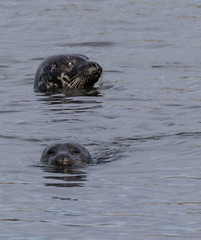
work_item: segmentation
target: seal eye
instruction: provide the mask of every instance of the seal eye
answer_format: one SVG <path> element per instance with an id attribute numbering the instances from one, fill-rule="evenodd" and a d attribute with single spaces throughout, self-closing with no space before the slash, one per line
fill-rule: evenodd
<path id="1" fill-rule="evenodd" d="M 56 149 L 53 148 L 51 149 L 47 152 L 47 154 L 52 155 L 56 153 Z"/>
<path id="2" fill-rule="evenodd" d="M 74 61 L 70 61 L 68 64 L 69 67 L 71 67 L 76 63 Z"/>
<path id="3" fill-rule="evenodd" d="M 71 148 L 70 150 L 71 154 L 79 154 L 81 152 L 76 148 Z"/>

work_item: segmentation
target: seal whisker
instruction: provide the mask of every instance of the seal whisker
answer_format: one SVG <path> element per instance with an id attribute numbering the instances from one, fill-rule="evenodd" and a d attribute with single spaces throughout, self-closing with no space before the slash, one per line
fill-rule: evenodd
<path id="1" fill-rule="evenodd" d="M 80 88 L 85 84 L 82 84 L 86 82 L 86 77 L 81 75 L 77 75 L 76 79 L 75 77 L 73 81 L 71 81 L 70 86 L 72 88 Z"/>
<path id="2" fill-rule="evenodd" d="M 70 83 L 70 88 L 78 88 L 78 86 L 80 82 L 80 78 L 79 77 L 75 79 L 74 78 L 73 82 Z"/>
<path id="3" fill-rule="evenodd" d="M 73 81 L 78 78 L 84 76 L 81 74 L 82 73 L 78 74 L 72 77 L 71 80 L 72 81 Z"/>
<path id="4" fill-rule="evenodd" d="M 78 79 L 76 87 L 79 88 L 80 88 L 83 82 L 83 79 L 85 78 L 82 77 Z"/>
<path id="5" fill-rule="evenodd" d="M 82 79 L 81 77 L 79 83 L 78 81 L 78 86 L 76 87 L 80 88 L 85 79 L 84 78 L 83 76 Z"/>
<path id="6" fill-rule="evenodd" d="M 99 85 L 102 86 L 103 84 L 103 75 L 101 75 L 99 79 Z"/>

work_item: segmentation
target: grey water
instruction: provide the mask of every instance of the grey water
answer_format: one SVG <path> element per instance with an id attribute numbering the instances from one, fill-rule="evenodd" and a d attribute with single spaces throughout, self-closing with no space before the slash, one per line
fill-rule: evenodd
<path id="1" fill-rule="evenodd" d="M 201 3 L 197 0 L 158 1 L 142 0 L 135 1 L 129 0 L 100 1 L 90 0 L 83 1 L 63 0 L 53 1 L 43 0 L 10 0 L 0 2 L 0 239 L 41 239 L 73 239 L 95 240 L 102 239 L 130 240 L 137 239 L 149 240 L 188 239 L 200 239 L 201 235 L 201 67 Z M 60 93 L 50 94 L 38 93 L 33 90 L 33 81 L 36 69 L 42 60 L 47 56 L 62 53 L 81 53 L 98 62 L 103 68 L 103 85 L 97 84 L 93 90 L 71 91 L 67 94 Z M 98 164 L 82 169 L 66 172 L 49 171 L 40 165 L 40 155 L 48 144 L 59 141 L 76 141 L 85 145 Z"/>

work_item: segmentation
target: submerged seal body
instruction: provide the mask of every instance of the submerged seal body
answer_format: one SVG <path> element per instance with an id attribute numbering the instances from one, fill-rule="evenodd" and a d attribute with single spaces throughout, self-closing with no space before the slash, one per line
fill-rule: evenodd
<path id="1" fill-rule="evenodd" d="M 88 164 L 94 164 L 94 162 L 90 154 L 86 148 L 80 144 L 78 143 L 56 143 L 50 145 L 45 148 L 42 154 L 41 158 L 41 162 L 45 164 L 46 165 L 50 165 L 57 166 L 74 168 L 77 167 L 83 167 Z"/>
<path id="2" fill-rule="evenodd" d="M 34 84 L 34 88 L 38 90 L 43 91 L 58 89 L 78 88 L 82 88 L 91 87 L 98 81 L 102 73 L 102 67 L 97 63 L 89 60 L 89 58 L 83 55 L 77 54 L 67 55 L 69 54 L 62 54 L 60 55 L 56 55 L 48 57 L 40 64 L 36 72 L 35 77 Z"/>

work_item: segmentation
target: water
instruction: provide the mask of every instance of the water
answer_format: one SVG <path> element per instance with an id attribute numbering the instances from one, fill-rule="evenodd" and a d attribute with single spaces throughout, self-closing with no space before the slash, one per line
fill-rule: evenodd
<path id="1" fill-rule="evenodd" d="M 201 6 L 199 0 L 157 1 L 142 0 L 138 1 L 64 1 L 21 1 L 0 1 L 0 79 L 1 83 L 0 94 L 0 150 L 1 154 L 0 183 L 0 239 L 73 239 L 124 239 L 128 240 L 135 239 L 201 239 L 201 192 L 200 188 L 201 172 L 200 160 L 201 150 L 201 81 L 201 46 L 200 41 L 201 23 Z M 103 86 L 96 85 L 94 91 L 72 92 L 67 95 L 61 94 L 49 95 L 33 92 L 33 81 L 35 72 L 42 59 L 50 55 L 60 53 L 82 53 L 99 63 L 104 68 Z M 67 172 L 49 171 L 40 165 L 39 159 L 44 148 L 49 144 L 56 141 L 77 141 L 85 145 L 99 165 Z"/>

